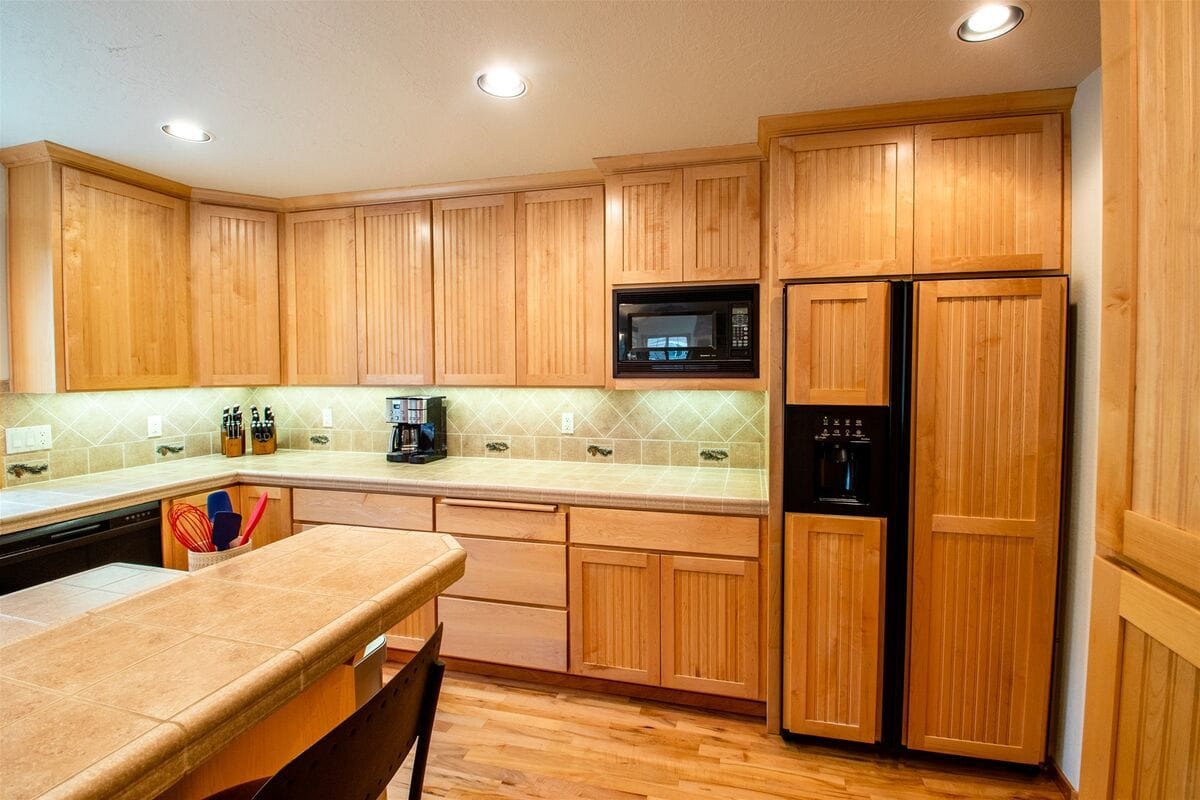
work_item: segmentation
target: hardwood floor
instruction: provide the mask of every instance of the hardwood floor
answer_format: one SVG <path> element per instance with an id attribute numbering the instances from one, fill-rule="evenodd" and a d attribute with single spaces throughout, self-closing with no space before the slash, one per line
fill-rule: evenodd
<path id="1" fill-rule="evenodd" d="M 766 734 L 759 720 L 632 700 L 453 673 L 444 682 L 425 784 L 425 798 L 519 800 L 580 798 L 590 800 L 900 800 L 975 798 L 1015 800 L 1061 800 L 1062 795 L 1049 777 L 936 761 L 902 761 L 877 755 L 795 744 Z M 388 788 L 391 800 L 407 798 L 408 767 L 403 768 Z M 385 668 L 385 680 L 392 675 L 394 664 Z"/>

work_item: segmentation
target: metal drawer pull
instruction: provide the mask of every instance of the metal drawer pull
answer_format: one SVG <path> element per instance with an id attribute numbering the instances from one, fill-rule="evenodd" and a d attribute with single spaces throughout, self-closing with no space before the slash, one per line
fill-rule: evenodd
<path id="1" fill-rule="evenodd" d="M 548 513 L 558 512 L 558 504 L 547 504 L 512 502 L 483 500 L 444 498 L 440 501 L 441 505 L 466 507 L 489 508 Z"/>

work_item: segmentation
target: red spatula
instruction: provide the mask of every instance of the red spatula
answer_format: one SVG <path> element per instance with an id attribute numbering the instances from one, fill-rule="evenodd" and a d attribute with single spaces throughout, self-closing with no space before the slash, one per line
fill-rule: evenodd
<path id="1" fill-rule="evenodd" d="M 264 492 L 260 497 L 254 508 L 243 533 L 235 542 L 233 546 L 241 546 L 245 544 L 250 540 L 252 532 L 256 527 L 263 515 L 269 499 L 268 493 Z"/>

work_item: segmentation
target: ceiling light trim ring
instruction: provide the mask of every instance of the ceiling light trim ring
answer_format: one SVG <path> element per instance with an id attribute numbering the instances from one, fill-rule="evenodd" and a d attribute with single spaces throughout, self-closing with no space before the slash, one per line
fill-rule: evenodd
<path id="1" fill-rule="evenodd" d="M 1005 0 L 1001 2 L 991 2 L 977 7 L 958 19 L 951 28 L 951 34 L 964 43 L 977 43 L 989 41 L 999 38 L 1009 33 L 1019 26 L 1029 14 L 1029 5 L 1021 0 Z M 990 21 L 986 19 L 988 11 L 996 11 L 1005 10 L 1007 14 L 990 25 L 979 24 Z M 973 20 L 977 22 L 978 28 L 970 24 Z"/>

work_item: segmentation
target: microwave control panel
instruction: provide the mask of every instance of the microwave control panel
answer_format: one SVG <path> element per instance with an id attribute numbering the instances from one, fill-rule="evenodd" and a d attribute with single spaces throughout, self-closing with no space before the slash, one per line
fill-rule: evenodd
<path id="1" fill-rule="evenodd" d="M 732 306 L 731 311 L 732 333 L 731 350 L 735 356 L 747 357 L 751 347 L 751 314 L 749 306 Z"/>

